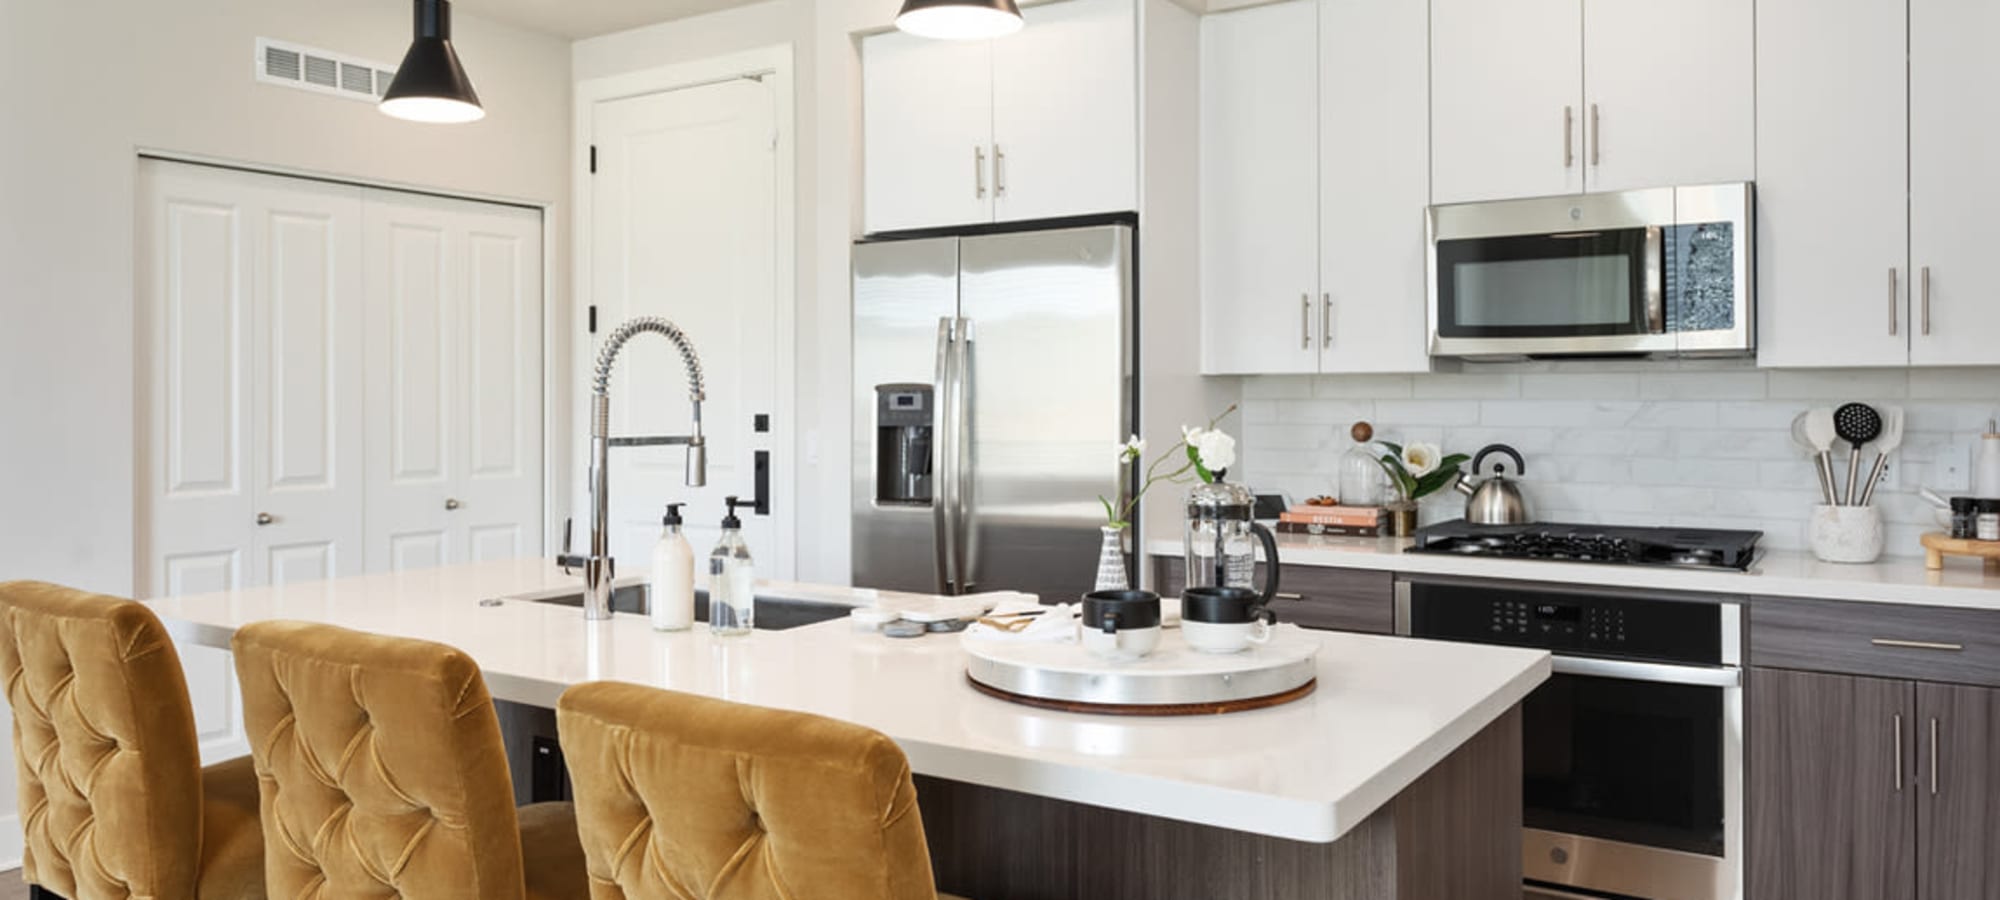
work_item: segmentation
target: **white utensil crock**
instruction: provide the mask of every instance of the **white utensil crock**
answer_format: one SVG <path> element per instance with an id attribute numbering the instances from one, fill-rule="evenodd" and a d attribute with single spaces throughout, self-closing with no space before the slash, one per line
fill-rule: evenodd
<path id="1" fill-rule="evenodd" d="M 1814 508 L 1809 524 L 1809 542 L 1814 556 L 1825 562 L 1862 564 L 1875 562 L 1882 554 L 1885 544 L 1885 531 L 1880 509 L 1874 506 L 1860 507 L 1819 505 Z"/>

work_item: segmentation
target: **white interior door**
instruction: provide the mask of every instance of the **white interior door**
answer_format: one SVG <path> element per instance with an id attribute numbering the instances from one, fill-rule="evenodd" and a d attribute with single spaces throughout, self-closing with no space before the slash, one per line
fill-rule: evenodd
<path id="1" fill-rule="evenodd" d="M 539 212 L 521 208 L 388 192 L 370 192 L 367 203 L 369 306 L 369 441 L 368 537 L 370 570 L 404 570 L 541 553 L 541 260 Z"/>
<path id="2" fill-rule="evenodd" d="M 599 103 L 593 113 L 593 138 L 599 157 L 592 192 L 590 299 L 598 308 L 598 331 L 579 352 L 579 390 L 587 390 L 599 340 L 620 323 L 638 316 L 662 316 L 684 329 L 701 357 L 707 381 L 702 423 L 708 444 L 707 487 L 685 486 L 683 448 L 613 448 L 610 459 L 611 549 L 623 572 L 639 571 L 659 533 L 665 503 L 685 502 L 689 539 L 703 555 L 718 538 L 726 495 L 749 501 L 755 494 L 754 454 L 788 446 L 790 424 L 775 419 L 779 372 L 788 371 L 789 351 L 778 347 L 775 118 L 772 93 L 763 83 L 745 79 Z M 691 427 L 687 381 L 679 354 L 656 335 L 641 335 L 625 348 L 610 379 L 613 435 L 687 434 Z M 781 530 L 773 523 L 794 520 L 785 498 L 775 496 L 771 517 L 743 511 L 744 532 L 762 574 L 780 578 L 790 573 L 789 525 Z M 577 510 L 589 510 L 582 469 L 589 464 L 588 447 L 578 443 Z M 575 547 L 585 547 L 587 523 L 578 521 Z M 754 427 L 759 415 L 768 417 L 768 432 Z M 774 460 L 770 484 L 781 483 Z"/>

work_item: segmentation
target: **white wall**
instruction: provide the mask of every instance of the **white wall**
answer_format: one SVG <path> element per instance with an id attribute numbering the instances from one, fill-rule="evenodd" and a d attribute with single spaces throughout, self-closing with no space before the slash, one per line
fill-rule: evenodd
<path id="1" fill-rule="evenodd" d="M 454 39 L 489 111 L 486 120 L 469 126 L 424 126 L 390 119 L 364 103 L 259 84 L 252 80 L 255 37 L 277 38 L 395 64 L 409 39 L 410 8 L 406 0 L 4 0 L 0 13 L 0 106 L 0 424 L 0 580 L 33 577 L 116 594 L 133 592 L 135 407 L 133 265 L 136 154 L 141 147 L 402 185 L 553 203 L 552 233 L 565 234 L 569 161 L 569 44 L 565 41 L 458 14 Z M 549 265 L 554 301 L 566 305 L 567 241 L 561 241 Z M 18 857 L 18 829 L 0 820 L 0 865 Z M 14 810 L 12 778 L 0 778 L 0 815 Z M 567 346 L 566 324 L 558 322 L 552 345 Z M 567 371 L 567 362 L 551 360 L 551 371 Z"/>
<path id="2" fill-rule="evenodd" d="M 1919 533 L 1938 527 L 1914 490 L 1942 479 L 1935 466 L 1941 450 L 1967 451 L 2000 407 L 2000 369 L 1760 371 L 1748 361 L 1581 361 L 1466 365 L 1465 372 L 1414 376 L 1257 377 L 1244 379 L 1243 474 L 1252 487 L 1289 492 L 1296 499 L 1336 491 L 1337 464 L 1350 446 L 1349 427 L 1356 419 L 1369 419 L 1383 439 L 1435 441 L 1449 452 L 1473 453 L 1489 442 L 1507 442 L 1526 456 L 1525 492 L 1538 519 L 1587 523 L 1666 524 L 1763 530 L 1766 548 L 1804 549 L 1806 517 L 1820 495 L 1811 459 L 1793 445 L 1789 425 L 1800 410 L 1852 401 L 1903 406 L 1908 416 L 1904 446 L 1892 462 L 1893 485 L 1878 489 L 1876 500 L 1889 523 L 1889 555 L 1917 556 Z M 1455 493 L 1426 506 L 1426 518 L 1456 518 L 1464 510 Z M 1844 484 L 1847 451 L 1836 451 L 1836 467 Z"/>

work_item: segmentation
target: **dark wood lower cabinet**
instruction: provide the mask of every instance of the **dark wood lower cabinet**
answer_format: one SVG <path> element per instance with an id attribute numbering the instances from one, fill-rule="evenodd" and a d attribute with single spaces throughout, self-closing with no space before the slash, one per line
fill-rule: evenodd
<path id="1" fill-rule="evenodd" d="M 1394 630 L 1394 575 L 1386 571 L 1281 564 L 1279 592 L 1271 605 L 1279 620 L 1307 628 L 1390 635 Z M 1172 557 L 1155 557 L 1153 590 L 1164 596 L 1178 596 L 1186 585 L 1184 560 Z M 1265 563 L 1256 566 L 1256 584 L 1262 586 L 1266 570 Z"/>
<path id="2" fill-rule="evenodd" d="M 2000 690 L 1967 686 L 1920 683 L 1915 686 L 1918 710 L 1916 775 L 1917 885 L 1920 900 L 2000 900 Z"/>
<path id="3" fill-rule="evenodd" d="M 1915 786 L 1908 774 L 1916 727 L 1913 685 L 1903 681 L 1758 668 L 1747 673 L 1747 892 L 1750 900 L 1915 900 Z"/>

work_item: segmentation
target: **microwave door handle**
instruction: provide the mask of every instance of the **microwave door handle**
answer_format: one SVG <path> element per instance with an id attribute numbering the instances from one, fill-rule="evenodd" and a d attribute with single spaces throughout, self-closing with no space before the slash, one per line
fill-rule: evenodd
<path id="1" fill-rule="evenodd" d="M 1645 273 L 1644 277 L 1646 313 L 1649 332 L 1653 334 L 1666 334 L 1666 325 L 1664 287 L 1665 272 L 1664 261 L 1664 240 L 1663 229 L 1658 226 L 1648 226 L 1645 230 Z"/>

